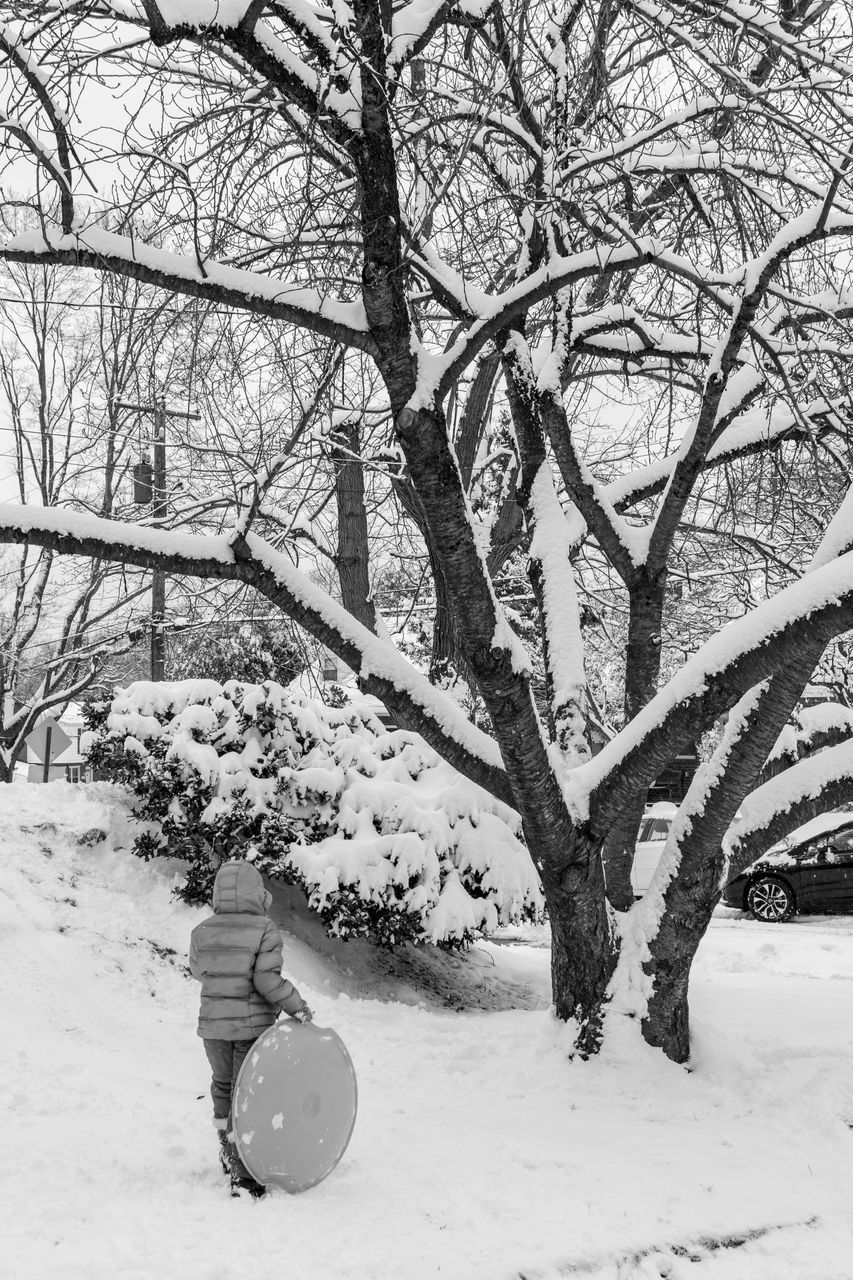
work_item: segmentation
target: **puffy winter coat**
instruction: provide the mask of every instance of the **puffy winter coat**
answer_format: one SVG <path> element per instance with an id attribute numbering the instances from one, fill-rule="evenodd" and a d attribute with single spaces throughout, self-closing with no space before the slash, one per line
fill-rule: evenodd
<path id="1" fill-rule="evenodd" d="M 244 861 L 230 861 L 223 864 L 216 875 L 213 893 L 213 915 L 201 922 L 192 932 L 189 960 L 192 975 L 202 983 L 198 1035 L 204 1038 L 231 1040 L 253 1039 L 274 1022 L 279 1009 L 292 1014 L 303 1008 L 304 1001 L 292 983 L 282 976 L 282 938 L 276 926 L 265 914 L 271 899 L 256 868 Z"/>

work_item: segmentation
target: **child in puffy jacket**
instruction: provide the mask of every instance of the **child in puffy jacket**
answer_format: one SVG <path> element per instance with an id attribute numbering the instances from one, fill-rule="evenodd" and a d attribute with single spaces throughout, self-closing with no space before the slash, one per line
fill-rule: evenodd
<path id="1" fill-rule="evenodd" d="M 192 976 L 201 982 L 201 1000 L 198 1027 L 212 1071 L 211 1093 L 215 1126 L 219 1135 L 221 1164 L 231 1180 L 232 1195 L 245 1190 L 258 1197 L 265 1189 L 250 1177 L 237 1152 L 231 1131 L 231 1096 L 242 1063 L 257 1037 L 283 1012 L 304 1021 L 312 1020 L 312 1012 L 292 983 L 282 976 L 282 937 L 272 920 L 265 914 L 272 900 L 257 869 L 246 861 L 232 860 L 223 864 L 216 875 L 213 892 L 213 913 L 192 931 L 189 960 Z"/>

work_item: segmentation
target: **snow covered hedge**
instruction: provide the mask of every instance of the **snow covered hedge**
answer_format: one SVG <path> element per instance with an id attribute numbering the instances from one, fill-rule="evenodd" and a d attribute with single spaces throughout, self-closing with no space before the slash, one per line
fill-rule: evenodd
<path id="1" fill-rule="evenodd" d="M 376 718 L 349 705 L 336 710 L 294 695 L 273 681 L 259 685 L 195 680 L 171 683 L 135 682 L 94 713 L 95 738 L 89 757 L 104 776 L 128 784 L 138 799 L 134 812 L 144 825 L 134 845 L 143 859 L 161 855 L 187 859 L 190 867 L 180 895 L 190 902 L 207 901 L 216 867 L 223 856 L 248 856 L 266 874 L 301 885 L 331 934 L 343 937 L 366 936 L 386 946 L 405 941 L 462 944 L 481 931 L 541 914 L 543 904 L 537 873 L 521 840 L 519 818 L 443 762 L 416 734 L 386 730 Z"/>

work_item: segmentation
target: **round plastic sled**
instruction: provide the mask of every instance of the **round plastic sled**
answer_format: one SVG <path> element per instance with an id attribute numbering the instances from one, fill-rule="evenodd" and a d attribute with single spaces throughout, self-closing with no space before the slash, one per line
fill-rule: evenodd
<path id="1" fill-rule="evenodd" d="M 259 1037 L 241 1066 L 233 1096 L 232 1109 L 234 1138 L 241 1158 L 252 1178 L 265 1186 L 277 1186 L 291 1193 L 302 1192 L 318 1184 L 332 1172 L 348 1147 L 357 1114 L 357 1081 L 350 1056 L 340 1037 L 331 1029 L 282 1018 Z"/>

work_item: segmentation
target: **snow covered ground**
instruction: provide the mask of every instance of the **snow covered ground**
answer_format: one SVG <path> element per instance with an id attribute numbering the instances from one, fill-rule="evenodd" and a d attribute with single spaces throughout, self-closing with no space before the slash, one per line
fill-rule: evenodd
<path id="1" fill-rule="evenodd" d="M 332 1178 L 300 1198 L 274 1193 L 261 1203 L 230 1199 L 218 1166 L 209 1112 L 207 1064 L 194 1032 L 198 990 L 183 969 L 188 933 L 201 914 L 169 898 L 175 867 L 143 864 L 120 849 L 127 837 L 120 807 L 106 789 L 56 785 L 5 787 L 0 798 L 0 1086 L 7 1104 L 0 1193 L 3 1223 L 0 1274 L 20 1280 L 262 1280 L 335 1278 L 509 1280 L 583 1276 L 598 1280 L 849 1280 L 853 1274 L 853 1130 L 853 984 L 853 919 L 807 919 L 774 929 L 722 912 L 701 951 L 693 989 L 695 1055 L 691 1073 L 644 1052 L 630 1060 L 614 1050 L 593 1063 L 569 1062 L 548 1013 L 532 1008 L 461 1012 L 345 994 L 328 959 L 295 940 L 289 948 L 289 971 L 324 1022 L 343 1034 L 359 1072 L 360 1114 L 352 1144 Z M 548 999 L 547 947 L 488 944 L 481 949 L 480 968 L 493 968 L 504 992 L 514 981 Z M 107 843 L 79 844 L 86 830 L 112 824 Z"/>

